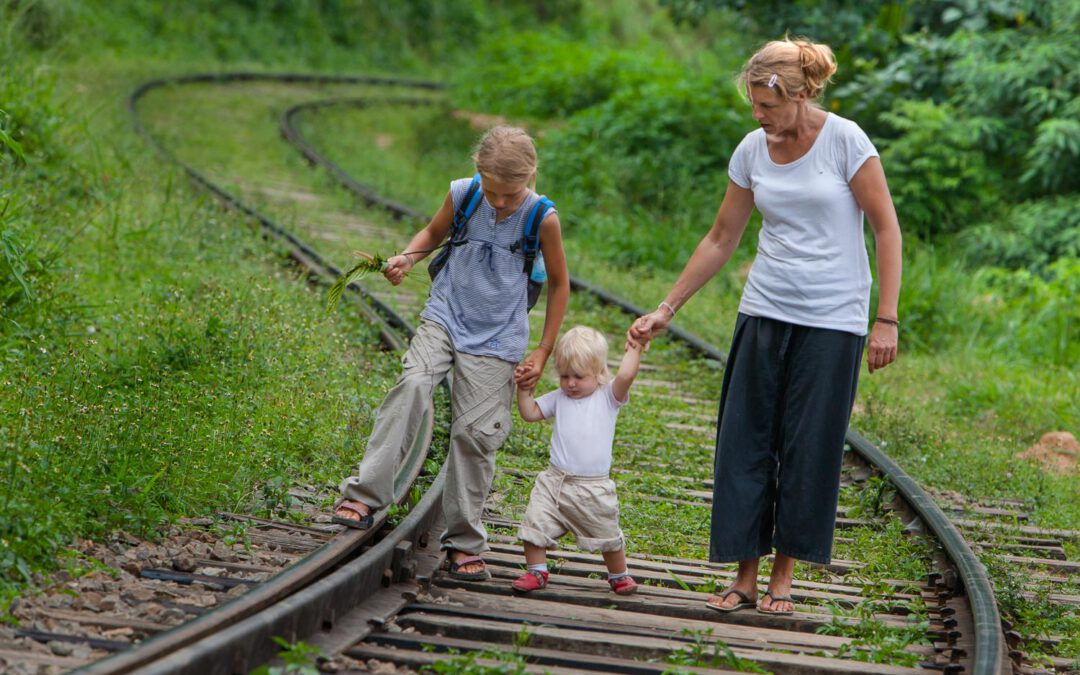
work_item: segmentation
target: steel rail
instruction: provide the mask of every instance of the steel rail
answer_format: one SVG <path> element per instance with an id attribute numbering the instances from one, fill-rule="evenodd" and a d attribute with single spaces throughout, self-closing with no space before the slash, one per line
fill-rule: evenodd
<path id="1" fill-rule="evenodd" d="M 959 531 L 925 491 L 891 458 L 854 430 L 849 429 L 844 438 L 850 447 L 891 481 L 943 546 L 947 556 L 956 566 L 971 602 L 975 626 L 975 642 L 973 672 L 977 675 L 997 675 L 1008 672 L 1007 646 L 1003 638 L 1001 621 L 991 583 L 986 570 Z M 326 169 L 346 188 L 364 196 L 370 203 L 377 204 L 401 217 L 418 217 L 414 210 L 399 210 L 395 203 L 378 195 L 373 188 L 358 181 L 315 149 L 295 127 L 295 117 L 302 112 L 334 105 L 365 106 L 364 99 L 354 98 L 304 103 L 291 107 L 281 117 L 282 134 L 310 161 Z M 640 316 L 650 311 L 589 282 L 571 276 L 572 288 L 585 291 L 631 315 Z M 727 357 L 715 346 L 672 323 L 667 331 L 703 355 L 725 365 Z"/>

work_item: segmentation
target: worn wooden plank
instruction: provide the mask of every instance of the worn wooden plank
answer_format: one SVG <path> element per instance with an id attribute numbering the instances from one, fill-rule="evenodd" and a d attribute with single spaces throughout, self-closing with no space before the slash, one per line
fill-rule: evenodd
<path id="1" fill-rule="evenodd" d="M 453 650 L 462 653 L 482 651 L 497 652 L 511 651 L 508 646 L 496 643 L 437 636 L 421 636 L 398 633 L 378 633 L 372 635 L 369 641 L 355 645 L 343 653 L 351 658 L 364 660 L 375 659 L 415 667 L 430 665 L 447 659 L 446 652 Z M 558 650 L 516 647 L 515 651 L 531 663 L 523 667 L 529 672 L 575 675 L 590 671 L 636 675 L 652 675 L 671 671 L 672 665 L 665 663 L 651 663 L 604 656 L 571 654 Z M 693 673 L 731 673 L 736 671 L 708 668 L 681 666 L 680 670 Z M 501 661 L 480 658 L 476 662 L 494 670 L 507 664 Z M 420 651 L 425 648 L 435 648 L 435 652 Z"/>
<path id="2" fill-rule="evenodd" d="M 998 530 L 1032 536 L 1061 539 L 1080 540 L 1080 530 L 1073 530 L 1046 528 L 1028 525 L 1018 525 L 987 520 L 955 518 L 950 520 L 956 525 L 961 528 L 978 530 L 979 529 Z"/>
<path id="3" fill-rule="evenodd" d="M 657 588 L 642 585 L 636 594 L 631 596 L 618 596 L 612 593 L 605 581 L 575 577 L 554 580 L 542 593 L 544 599 L 574 605 L 615 608 L 662 616 L 680 617 L 708 621 L 717 621 L 720 613 L 705 606 L 706 594 L 683 591 L 679 589 Z M 780 616 L 748 611 L 723 614 L 724 621 L 737 624 L 809 632 L 831 622 L 834 617 L 825 608 L 801 604 L 792 615 Z M 516 596 L 509 583 L 518 573 L 492 566 L 493 579 L 485 582 L 470 582 L 451 579 L 444 575 L 437 575 L 432 581 L 440 588 L 447 589 L 455 588 L 498 596 Z M 874 615 L 886 625 L 900 627 L 910 625 L 905 618 L 887 614 Z"/>
<path id="4" fill-rule="evenodd" d="M 219 516 L 230 520 L 253 523 L 263 527 L 289 532 L 306 534 L 321 539 L 328 539 L 342 530 L 342 526 L 329 524 L 321 526 L 306 526 L 280 521 L 267 519 L 245 514 L 240 514 L 225 511 L 219 512 Z"/>
<path id="5" fill-rule="evenodd" d="M 59 657 L 54 655 L 28 651 L 0 648 L 0 661 L 9 665 L 22 664 L 30 664 L 42 666 L 53 666 L 67 671 L 76 669 L 86 664 L 89 660 L 66 657 Z"/>
<path id="6" fill-rule="evenodd" d="M 692 643 L 693 638 L 684 636 L 683 631 L 701 632 L 712 631 L 714 636 L 729 643 L 755 649 L 795 649 L 833 652 L 852 640 L 843 637 L 786 631 L 728 623 L 725 619 L 730 615 L 716 612 L 710 621 L 636 613 L 600 607 L 574 606 L 570 607 L 543 599 L 542 595 L 515 598 L 509 607 L 503 597 L 449 590 L 443 595 L 451 604 L 409 606 L 406 610 L 456 614 L 466 617 L 478 616 L 501 620 L 533 623 L 537 622 L 571 628 L 600 630 L 678 639 Z M 911 649 L 916 652 L 930 654 L 932 650 L 924 647 Z"/>
<path id="7" fill-rule="evenodd" d="M 602 655 L 617 655 L 622 658 L 652 660 L 664 659 L 673 651 L 682 651 L 687 643 L 677 640 L 639 636 L 624 636 L 594 631 L 585 631 L 538 625 L 528 629 L 529 645 L 541 648 L 556 649 Z M 775 672 L 796 675 L 818 675 L 852 673 L 865 674 L 912 675 L 923 672 L 918 669 L 864 663 L 829 658 L 806 653 L 785 653 L 730 647 L 737 656 L 753 661 Z M 452 637 L 466 637 L 477 640 L 511 643 L 521 630 L 519 625 L 477 618 L 465 624 L 452 617 L 414 613 L 399 618 L 397 622 L 416 627 L 421 626 L 429 632 Z M 706 636 L 702 636 L 706 642 L 714 642 Z"/>
<path id="8" fill-rule="evenodd" d="M 646 582 L 655 587 L 682 588 L 675 577 L 691 588 L 699 587 L 707 583 L 708 577 L 697 574 L 691 568 L 645 562 L 635 563 L 628 568 L 637 581 Z M 584 554 L 551 555 L 551 560 L 560 560 L 559 574 L 555 578 L 572 577 L 586 577 L 593 574 L 607 575 L 601 557 Z M 800 585 L 793 585 L 791 595 L 798 602 L 812 601 L 817 603 L 834 602 L 845 607 L 852 607 L 863 599 L 856 588 L 848 592 L 811 589 Z M 488 564 L 511 568 L 515 575 L 520 574 L 523 558 L 520 553 L 505 553 L 494 549 L 484 555 Z M 914 595 L 897 596 L 897 603 L 917 599 Z"/>
<path id="9" fill-rule="evenodd" d="M 155 633 L 168 629 L 170 626 L 164 624 L 137 619 L 114 614 L 73 612 L 65 610 L 46 608 L 36 610 L 37 614 L 56 620 L 85 625 L 89 625 L 113 628 L 127 627 L 149 633 Z"/>

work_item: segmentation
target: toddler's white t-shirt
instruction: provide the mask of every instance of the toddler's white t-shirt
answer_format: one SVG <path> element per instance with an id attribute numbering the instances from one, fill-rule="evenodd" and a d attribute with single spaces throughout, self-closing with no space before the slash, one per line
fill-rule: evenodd
<path id="1" fill-rule="evenodd" d="M 776 164 L 769 156 L 765 133 L 761 128 L 746 135 L 731 157 L 728 172 L 733 183 L 753 191 L 755 205 L 763 217 L 756 256 L 744 289 L 739 311 L 748 315 L 771 318 L 801 325 L 839 330 L 866 335 L 872 281 L 863 230 L 863 213 L 848 184 L 866 160 L 878 154 L 871 141 L 855 123 L 830 113 L 814 144 L 804 156 L 787 164 Z"/>
<path id="2" fill-rule="evenodd" d="M 627 401 L 616 401 L 609 382 L 601 386 L 588 397 L 577 399 L 569 398 L 561 388 L 543 395 L 536 401 L 545 419 L 554 417 L 550 455 L 551 464 L 566 472 L 583 476 L 602 476 L 608 474 L 611 466 L 615 427 L 619 410 Z"/>

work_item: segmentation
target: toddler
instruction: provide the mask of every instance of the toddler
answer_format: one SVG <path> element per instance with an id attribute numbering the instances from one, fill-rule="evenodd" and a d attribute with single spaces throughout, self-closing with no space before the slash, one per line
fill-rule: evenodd
<path id="1" fill-rule="evenodd" d="M 557 539 L 572 531 L 581 550 L 601 552 L 608 570 L 608 580 L 613 592 L 622 595 L 635 593 L 637 584 L 627 571 L 623 536 L 618 519 L 619 510 L 614 481 L 609 478 L 616 420 L 620 409 L 628 400 L 629 388 L 638 371 L 643 346 L 627 338 L 618 373 L 612 381 L 606 364 L 608 345 L 603 335 L 594 329 L 577 325 L 558 340 L 553 354 L 561 387 L 536 399 L 532 396 L 535 384 L 519 385 L 517 396 L 519 413 L 525 422 L 535 422 L 554 417 L 550 451 L 550 467 L 538 475 L 519 532 L 528 566 L 528 571 L 512 583 L 514 589 L 523 593 L 544 588 L 547 584 L 546 549 L 557 546 Z"/>

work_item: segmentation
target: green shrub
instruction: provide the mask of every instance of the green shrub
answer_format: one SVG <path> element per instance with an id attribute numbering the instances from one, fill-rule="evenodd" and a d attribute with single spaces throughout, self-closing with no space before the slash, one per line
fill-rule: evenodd
<path id="1" fill-rule="evenodd" d="M 960 241 L 974 265 L 991 265 L 1015 269 L 1024 268 L 1034 272 L 1044 271 L 1055 261 L 1062 258 L 1080 258 L 1080 195 L 1074 194 L 1019 203 L 1012 206 L 1003 215 L 990 222 L 967 229 L 960 236 Z"/>
<path id="2" fill-rule="evenodd" d="M 1030 12 L 1020 16 L 1016 25 L 1005 29 L 960 31 L 950 39 L 957 45 L 957 60 L 949 67 L 947 79 L 952 103 L 969 118 L 986 117 L 997 121 L 978 129 L 978 139 L 992 155 L 995 169 L 1010 181 L 1017 181 L 1025 192 L 1020 198 L 1069 192 L 1080 188 L 1080 173 L 1070 169 L 1080 163 L 1080 136 L 1075 119 L 1080 110 L 1080 74 L 1074 66 L 1080 58 L 1080 43 L 1076 39 L 1076 26 L 1080 16 L 1080 0 L 1062 0 L 1054 3 L 1038 3 L 1029 7 Z"/>
<path id="3" fill-rule="evenodd" d="M 974 136 L 970 124 L 958 116 L 950 106 L 921 101 L 900 102 L 895 111 L 882 117 L 899 134 L 897 138 L 883 141 L 882 160 L 886 170 L 898 214 L 905 230 L 926 237 L 955 232 L 984 217 L 994 209 L 998 198 L 998 182 Z"/>
<path id="4" fill-rule="evenodd" d="M 1024 270 L 1007 270 L 1000 268 L 984 268 L 975 275 L 986 290 L 985 301 L 978 304 L 976 316 L 990 327 L 988 341 L 992 348 L 1003 352 L 1021 354 L 1034 361 L 1063 365 L 1080 363 L 1080 307 L 1075 300 L 1080 294 L 1080 258 L 1063 258 L 1049 265 L 1043 276 Z"/>
<path id="5" fill-rule="evenodd" d="M 687 77 L 671 82 L 656 81 L 637 89 L 621 89 L 607 101 L 575 115 L 565 126 L 551 133 L 545 140 L 547 169 L 564 189 L 593 198 L 599 208 L 640 207 L 657 216 L 677 207 L 688 195 L 714 185 L 717 175 L 725 171 L 730 154 L 746 132 L 750 119 L 744 106 L 729 82 L 718 83 L 705 77 Z"/>
<path id="6" fill-rule="evenodd" d="M 628 89 L 634 90 L 654 80 L 673 80 L 680 76 L 681 66 L 661 54 L 651 55 L 628 51 L 593 48 L 581 42 L 567 39 L 555 31 L 530 31 L 487 42 L 474 58 L 467 62 L 453 80 L 454 103 L 462 108 L 519 116 L 546 118 L 567 116 L 605 101 L 618 92 Z"/>

